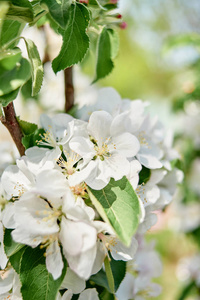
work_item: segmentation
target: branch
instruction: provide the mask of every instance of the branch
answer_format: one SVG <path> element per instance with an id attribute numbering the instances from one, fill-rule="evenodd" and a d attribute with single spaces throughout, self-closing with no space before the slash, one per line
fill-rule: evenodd
<path id="1" fill-rule="evenodd" d="M 74 103 L 74 93 L 73 80 L 72 67 L 70 67 L 64 70 L 65 90 L 65 112 L 67 112 L 73 107 Z"/>
<path id="2" fill-rule="evenodd" d="M 13 102 L 11 102 L 5 107 L 3 107 L 4 114 L 5 115 L 0 118 L 3 125 L 7 128 L 11 135 L 14 141 L 21 156 L 25 154 L 25 149 L 21 141 L 23 136 L 21 129 L 17 120 L 14 107 Z"/>

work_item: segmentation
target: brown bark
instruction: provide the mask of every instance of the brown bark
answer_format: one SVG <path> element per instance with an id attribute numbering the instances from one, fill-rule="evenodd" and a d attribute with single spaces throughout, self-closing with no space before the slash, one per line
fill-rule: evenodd
<path id="1" fill-rule="evenodd" d="M 3 125 L 7 128 L 11 135 L 14 141 L 21 156 L 25 154 L 25 149 L 22 143 L 22 140 L 23 134 L 20 127 L 16 117 L 14 106 L 12 101 L 5 107 L 3 107 L 4 114 L 5 115 L 1 117 L 1 121 Z"/>
<path id="2" fill-rule="evenodd" d="M 74 95 L 73 78 L 73 74 L 72 67 L 70 67 L 64 70 L 65 88 L 65 112 L 67 112 L 73 107 L 74 103 Z"/>

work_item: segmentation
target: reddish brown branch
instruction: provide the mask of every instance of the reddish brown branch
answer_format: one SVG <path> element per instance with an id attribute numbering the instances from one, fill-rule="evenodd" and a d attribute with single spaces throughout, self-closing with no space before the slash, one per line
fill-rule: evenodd
<path id="1" fill-rule="evenodd" d="M 74 93 L 73 80 L 73 76 L 72 67 L 71 67 L 64 70 L 65 88 L 65 112 L 67 112 L 73 107 L 74 103 Z"/>
<path id="2" fill-rule="evenodd" d="M 7 106 L 3 108 L 4 112 L 4 116 L 1 117 L 1 121 L 3 125 L 7 128 L 11 135 L 16 145 L 21 156 L 24 155 L 25 151 L 25 149 L 23 145 L 21 139 L 22 141 L 23 134 L 20 127 L 16 117 L 14 106 L 12 102 L 7 105 Z"/>

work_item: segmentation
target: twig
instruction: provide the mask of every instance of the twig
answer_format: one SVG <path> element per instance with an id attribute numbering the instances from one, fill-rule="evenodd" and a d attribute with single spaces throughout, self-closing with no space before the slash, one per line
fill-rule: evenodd
<path id="1" fill-rule="evenodd" d="M 73 107 L 74 103 L 74 93 L 73 80 L 73 76 L 72 67 L 71 67 L 64 70 L 65 88 L 65 112 L 67 112 Z"/>
<path id="2" fill-rule="evenodd" d="M 3 108 L 4 114 L 0 119 L 3 125 L 7 128 L 11 135 L 14 141 L 21 156 L 25 154 L 25 149 L 22 143 L 22 140 L 23 134 L 20 127 L 16 117 L 14 106 L 12 102 L 7 105 L 7 106 Z"/>

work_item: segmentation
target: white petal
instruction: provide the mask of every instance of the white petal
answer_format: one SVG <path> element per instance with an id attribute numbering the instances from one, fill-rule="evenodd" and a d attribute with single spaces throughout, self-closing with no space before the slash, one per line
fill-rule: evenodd
<path id="1" fill-rule="evenodd" d="M 127 247 L 124 245 L 118 240 L 116 240 L 116 244 L 114 246 L 110 245 L 111 249 L 111 254 L 115 260 L 120 260 L 127 261 L 133 259 L 134 256 L 136 252 L 138 247 L 138 243 L 136 239 L 134 238 L 133 237 L 130 247 Z"/>
<path id="2" fill-rule="evenodd" d="M 48 272 L 50 272 L 55 280 L 59 278 L 61 276 L 63 267 L 64 266 L 60 249 L 59 245 L 57 240 L 56 240 L 53 242 L 47 247 L 46 252 L 46 265 Z"/>
<path id="3" fill-rule="evenodd" d="M 16 224 L 14 216 L 15 216 L 15 202 L 9 202 L 6 206 L 2 213 L 2 219 L 3 225 L 7 228 L 8 228 L 12 229 L 16 227 Z"/>
<path id="4" fill-rule="evenodd" d="M 95 288 L 91 289 L 87 289 L 81 293 L 78 299 L 79 300 L 99 300 L 98 294 Z"/>
<path id="5" fill-rule="evenodd" d="M 30 181 L 19 169 L 16 165 L 12 165 L 7 168 L 6 169 L 2 175 L 1 180 L 2 185 L 7 195 L 7 199 L 11 199 L 14 196 L 19 196 L 25 191 L 30 189 L 32 185 Z"/>
<path id="6" fill-rule="evenodd" d="M 36 191 L 42 196 L 48 199 L 49 198 L 50 200 L 55 198 L 57 199 L 63 196 L 68 188 L 68 183 L 66 177 L 59 171 L 54 169 L 52 170 L 47 170 L 40 172 L 36 178 Z"/>
<path id="7" fill-rule="evenodd" d="M 89 162 L 96 154 L 93 143 L 88 139 L 90 138 L 81 137 L 83 136 L 80 136 L 72 138 L 70 142 L 69 143 L 70 148 L 75 152 L 81 156 L 84 160 L 85 162 Z"/>
<path id="8" fill-rule="evenodd" d="M 93 247 L 96 242 L 96 229 L 88 224 L 83 222 L 78 222 L 67 220 L 67 219 L 63 217 L 61 222 L 60 239 L 62 243 L 64 250 L 71 255 L 77 255 Z"/>
<path id="9" fill-rule="evenodd" d="M 73 295 L 72 291 L 71 290 L 67 290 L 63 295 L 61 299 L 64 300 L 71 300 Z"/>
<path id="10" fill-rule="evenodd" d="M 85 281 L 76 274 L 68 267 L 67 270 L 65 277 L 62 283 L 62 288 L 68 289 L 72 290 L 73 294 L 78 294 L 82 292 L 85 289 L 86 285 Z"/>
<path id="11" fill-rule="evenodd" d="M 114 145 L 116 149 L 114 150 L 117 152 L 121 155 L 125 157 L 134 157 L 138 152 L 140 148 L 140 144 L 137 138 L 133 135 L 127 132 L 112 138 L 112 142 Z"/>
<path id="12" fill-rule="evenodd" d="M 101 147 L 104 142 L 110 137 L 110 125 L 111 127 L 112 118 L 110 114 L 104 111 L 96 111 L 91 114 L 88 125 L 88 131 L 90 135 L 94 137 L 97 141 L 98 146 L 100 146 Z"/>
<path id="13" fill-rule="evenodd" d="M 75 256 L 69 255 L 66 256 L 65 251 L 64 253 L 66 257 L 70 267 L 78 276 L 86 280 L 91 276 L 92 272 L 92 270 L 96 255 L 96 244 L 94 247 L 89 249 L 89 250 L 79 254 Z"/>

